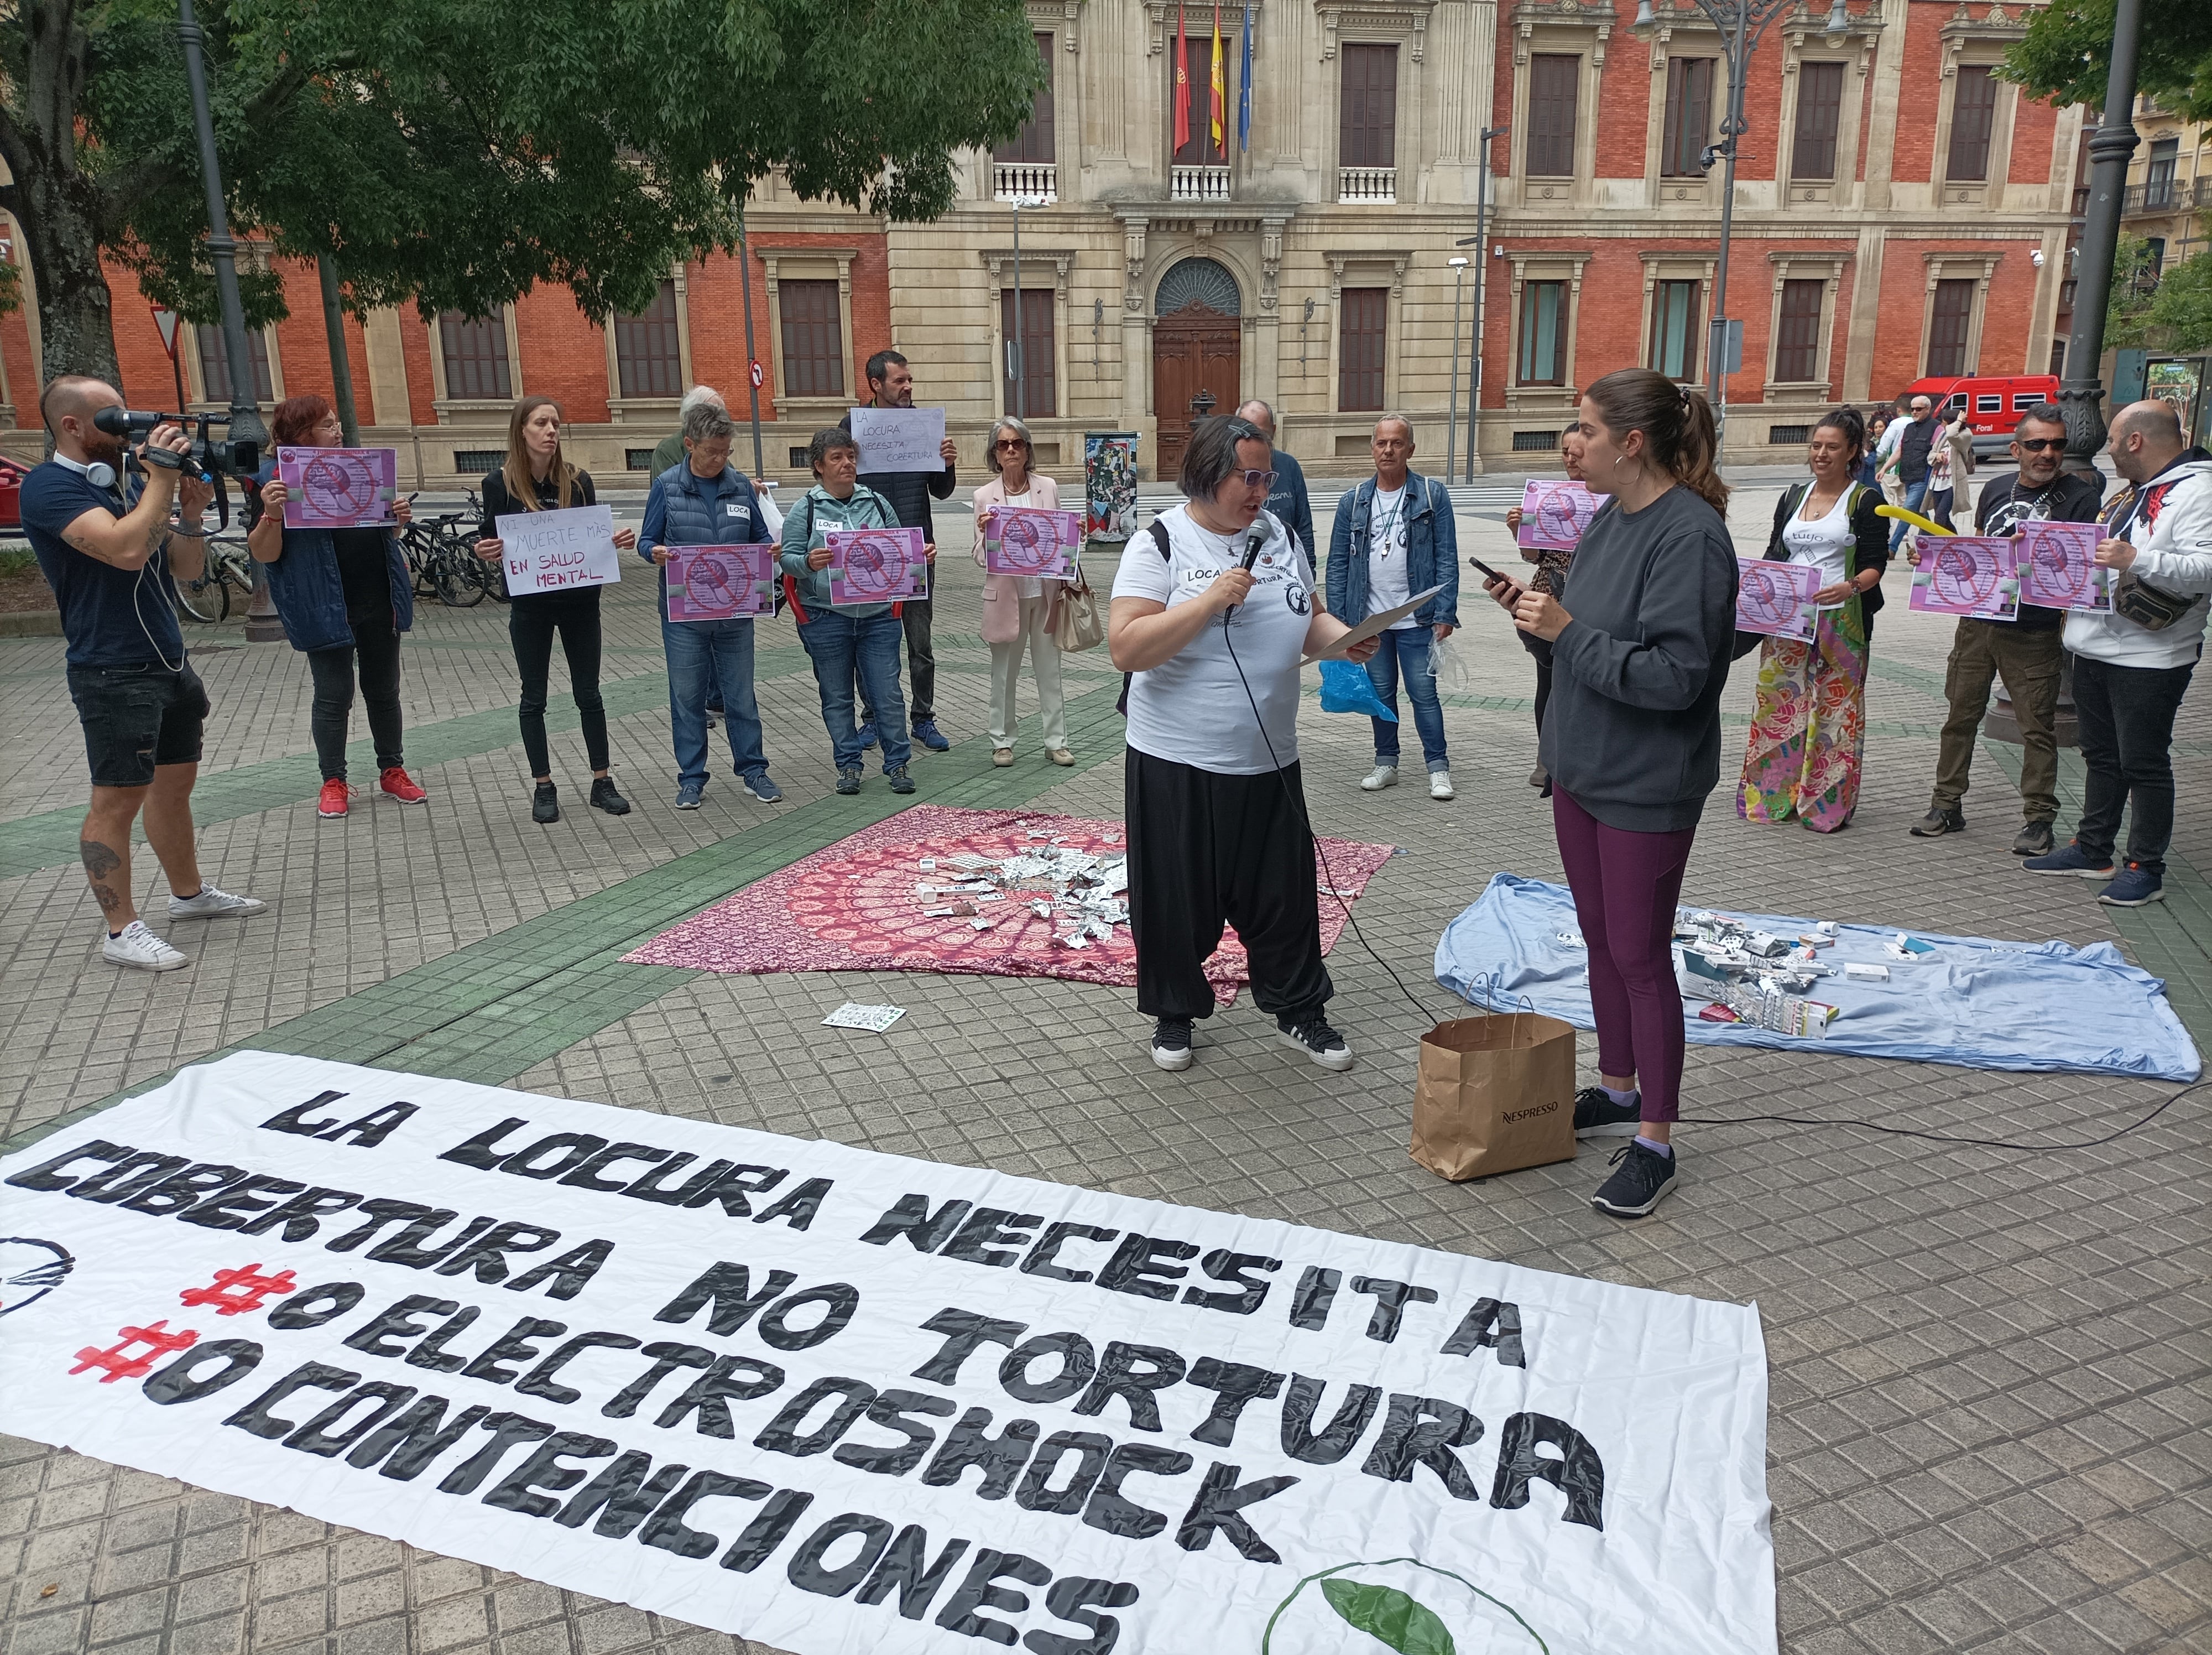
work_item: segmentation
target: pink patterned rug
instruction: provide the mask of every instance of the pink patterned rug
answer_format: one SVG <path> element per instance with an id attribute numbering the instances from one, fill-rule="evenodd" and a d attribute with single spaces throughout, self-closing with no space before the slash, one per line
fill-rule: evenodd
<path id="1" fill-rule="evenodd" d="M 1015 811 L 985 811 L 921 805 L 838 842 L 733 894 L 623 957 L 626 962 L 737 974 L 890 970 L 1050 977 L 1124 987 L 1134 984 L 1134 948 L 1126 923 L 1078 951 L 1056 940 L 1069 925 L 1040 916 L 1014 895 L 979 908 L 996 925 L 979 933 L 967 917 L 927 917 L 923 910 L 953 899 L 916 896 L 916 885 L 957 878 L 944 864 L 963 851 L 994 860 L 1053 844 L 1114 856 L 1126 849 L 1121 823 Z M 1354 898 L 1392 855 L 1391 846 L 1326 838 L 1321 842 L 1336 891 Z M 1221 1005 L 1230 1004 L 1248 977 L 1246 955 L 1232 928 L 1206 967 Z M 1345 906 L 1324 893 L 1320 904 L 1323 952 L 1332 947 L 1347 922 Z M 934 874 L 917 868 L 921 858 L 938 859 Z"/>

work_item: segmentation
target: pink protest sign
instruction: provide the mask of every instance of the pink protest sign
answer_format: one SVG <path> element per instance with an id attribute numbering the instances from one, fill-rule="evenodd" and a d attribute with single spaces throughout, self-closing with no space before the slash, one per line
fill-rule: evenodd
<path id="1" fill-rule="evenodd" d="M 349 449 L 282 447 L 276 449 L 276 473 L 289 492 L 284 508 L 285 528 L 344 528 L 388 524 L 396 495 L 396 450 L 390 448 Z"/>
<path id="2" fill-rule="evenodd" d="M 2017 620 L 2021 584 L 2014 569 L 2018 542 L 2008 537 L 1942 537 L 1923 534 L 1918 541 L 1920 563 L 1912 577 L 1909 607 L 1916 611 L 1955 614 L 1993 620 Z"/>
<path id="3" fill-rule="evenodd" d="M 701 622 L 774 615 L 778 573 L 776 547 L 772 545 L 666 546 L 670 559 L 665 566 L 668 618 L 672 622 Z"/>
<path id="4" fill-rule="evenodd" d="M 985 567 L 990 573 L 1072 581 L 1082 529 L 1082 514 L 1075 512 L 998 506 L 988 508 L 985 529 Z"/>
<path id="5" fill-rule="evenodd" d="M 923 532 L 917 528 L 871 528 L 827 532 L 824 541 L 832 556 L 827 569 L 832 605 L 862 605 L 928 597 L 931 589 Z"/>
<path id="6" fill-rule="evenodd" d="M 1809 641 L 1814 634 L 1818 612 L 1812 600 L 1820 587 L 1820 571 L 1816 567 L 1739 557 L 1740 578 L 1736 624 L 1738 630 L 1799 641 Z"/>
<path id="7" fill-rule="evenodd" d="M 1573 551 L 1601 503 L 1580 482 L 1530 480 L 1525 484 L 1517 543 L 1521 547 L 1540 550 Z"/>
<path id="8" fill-rule="evenodd" d="M 2103 532 L 2099 525 L 2029 520 L 2019 526 L 2017 565 L 2022 601 L 2048 607 L 2110 612 L 2113 570 L 2097 566 L 2094 557 Z"/>

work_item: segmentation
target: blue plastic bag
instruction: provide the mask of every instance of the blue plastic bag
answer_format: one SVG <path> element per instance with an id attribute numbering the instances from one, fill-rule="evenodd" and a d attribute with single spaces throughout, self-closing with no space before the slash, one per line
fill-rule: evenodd
<path id="1" fill-rule="evenodd" d="M 1363 714 L 1393 722 L 1399 722 L 1397 715 L 1380 698 L 1364 665 L 1344 660 L 1325 660 L 1319 663 L 1322 675 L 1321 703 L 1324 712 Z"/>

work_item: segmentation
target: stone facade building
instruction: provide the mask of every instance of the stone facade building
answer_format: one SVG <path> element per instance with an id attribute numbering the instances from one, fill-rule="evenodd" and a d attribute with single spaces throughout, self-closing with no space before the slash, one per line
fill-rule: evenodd
<path id="1" fill-rule="evenodd" d="M 1218 12 L 1225 104 L 1219 141 L 1211 129 L 1214 9 L 1175 0 L 1028 0 L 1050 85 L 1026 131 L 996 154 L 964 157 L 961 200 L 939 222 L 906 226 L 796 199 L 780 179 L 761 179 L 749 217 L 750 259 L 717 257 L 672 271 L 653 310 L 602 328 L 578 314 L 564 290 L 538 290 L 489 319 L 381 313 L 348 330 L 366 439 L 399 447 L 403 475 L 434 488 L 490 463 L 513 396 L 544 392 L 564 403 L 574 453 L 605 482 L 642 467 L 688 384 L 714 384 L 744 419 L 748 283 L 767 472 L 795 481 L 806 437 L 852 403 L 867 353 L 888 344 L 911 358 L 921 401 L 945 405 L 967 470 L 979 468 L 990 417 L 1018 405 L 1037 431 L 1040 463 L 1070 475 L 1085 429 L 1139 431 L 1145 475 L 1170 474 L 1194 408 L 1260 397 L 1279 405 L 1285 446 L 1322 471 L 1363 469 L 1370 422 L 1385 408 L 1415 418 L 1424 466 L 1443 469 L 1449 409 L 1466 409 L 1479 285 L 1482 315 L 1477 450 L 1489 470 L 1551 447 L 1583 385 L 1611 368 L 1643 362 L 1702 385 L 1717 291 L 1722 168 L 1704 165 L 1726 110 L 1727 72 L 1716 29 L 1689 0 L 1656 0 L 1653 26 L 1634 29 L 1635 0 L 1261 0 Z M 1741 368 L 1727 377 L 1730 458 L 1792 455 L 1818 410 L 1891 394 L 1923 371 L 2039 372 L 2051 366 L 2082 113 L 2032 101 L 1994 74 L 2026 15 L 2002 0 L 1850 0 L 1846 30 L 1802 6 L 1771 25 L 1750 58 L 1727 298 L 1743 326 Z M 294 316 L 261 337 L 264 396 L 330 384 L 313 271 L 290 271 Z M 172 400 L 170 367 L 126 274 L 116 271 L 118 343 L 133 402 Z M 189 396 L 228 397 L 212 331 L 181 350 Z M 11 385 L 35 384 L 27 317 L 0 327 Z M 1252 39 L 1249 137 L 1238 132 L 1246 16 Z M 1485 270 L 1447 263 L 1473 255 L 1479 193 L 1486 204 Z M 1176 63 L 1188 58 L 1188 136 L 1176 132 Z M 36 425 L 32 397 L 18 394 L 18 424 Z"/>

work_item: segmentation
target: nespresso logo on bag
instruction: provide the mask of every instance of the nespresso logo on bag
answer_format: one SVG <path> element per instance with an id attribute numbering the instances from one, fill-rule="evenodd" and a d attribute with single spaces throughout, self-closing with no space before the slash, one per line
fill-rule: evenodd
<path id="1" fill-rule="evenodd" d="M 1500 1117 L 1502 1123 L 1515 1123 L 1523 1120 L 1540 1117 L 1556 1111 L 1559 1103 L 1555 1100 L 1540 1105 L 1524 1110 L 1504 1113 Z"/>

